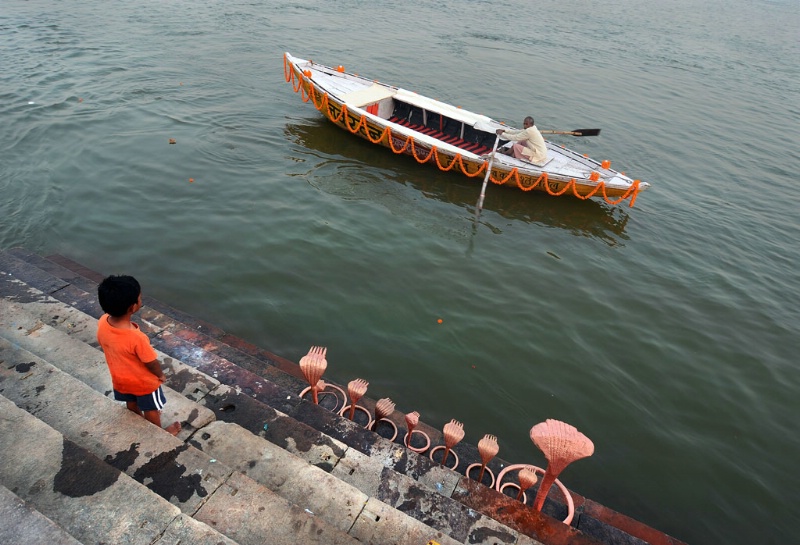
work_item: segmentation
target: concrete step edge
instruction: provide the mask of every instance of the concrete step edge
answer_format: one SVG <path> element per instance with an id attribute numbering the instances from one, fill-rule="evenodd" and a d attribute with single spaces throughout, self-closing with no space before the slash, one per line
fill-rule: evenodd
<path id="1" fill-rule="evenodd" d="M 72 536 L 61 526 L 48 517 L 38 511 L 35 506 L 20 498 L 4 486 L 0 485 L 0 527 L 0 543 L 14 543 L 18 545 L 38 545 L 45 543 L 56 545 L 81 545 L 81 543 Z"/>
<path id="2" fill-rule="evenodd" d="M 33 341 L 33 336 L 27 332 L 35 329 L 35 338 L 41 343 L 63 346 L 59 353 L 62 358 L 64 354 L 63 345 L 69 344 L 78 345 L 86 352 L 94 351 L 77 338 L 72 338 L 65 332 L 57 330 L 41 322 L 42 314 L 57 312 L 64 314 L 63 304 L 48 300 L 23 303 L 11 303 L 0 299 L 0 307 L 3 307 L 6 322 L 14 317 L 13 322 L 5 327 L 5 335 L 15 337 L 15 340 L 36 351 Z M 351 488 L 355 489 L 352 483 L 362 484 L 366 481 L 365 474 L 372 476 L 372 497 L 377 491 L 379 483 L 396 482 L 411 478 L 384 471 L 375 461 L 364 456 L 354 461 L 355 451 L 343 461 L 341 459 L 337 478 Z M 72 316 L 67 329 L 72 333 L 81 331 L 80 317 Z M 473 527 L 499 526 L 493 521 L 478 519 Z M 97 365 L 104 381 L 107 371 L 103 368 L 104 364 L 101 360 Z M 384 518 L 388 516 L 386 512 L 393 508 L 388 505 L 382 508 Z M 396 486 L 409 490 L 413 485 L 400 483 Z M 398 520 L 409 515 L 398 512 L 393 517 Z M 452 529 L 441 526 L 435 530 L 443 532 L 452 531 Z M 341 471 L 341 467 L 347 467 L 351 471 Z M 410 521 L 403 522 L 407 526 L 413 526 Z M 275 415 L 281 418 L 288 419 L 285 415 Z M 291 499 L 297 502 L 297 495 Z M 513 531 L 505 533 L 513 536 Z M 454 480 L 450 487 L 456 486 Z M 454 511 L 452 506 L 446 510 Z M 446 500 L 439 500 L 439 505 Z M 352 501 L 353 506 L 359 501 Z M 85 361 L 86 357 L 77 359 Z M 40 353 L 48 351 L 40 349 Z M 383 472 L 384 478 L 379 480 Z M 452 472 L 443 472 L 447 475 Z M 355 468 L 361 470 L 356 472 Z"/>

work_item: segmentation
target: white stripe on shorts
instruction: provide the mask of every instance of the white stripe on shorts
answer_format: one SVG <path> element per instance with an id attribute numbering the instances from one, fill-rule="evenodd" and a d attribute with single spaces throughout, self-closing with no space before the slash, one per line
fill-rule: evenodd
<path id="1" fill-rule="evenodd" d="M 160 386 L 158 389 L 151 393 L 151 398 L 152 396 L 153 403 L 156 408 L 156 410 L 160 410 L 163 409 L 164 403 L 162 403 L 161 398 L 162 397 L 158 394 L 162 391 Z"/>

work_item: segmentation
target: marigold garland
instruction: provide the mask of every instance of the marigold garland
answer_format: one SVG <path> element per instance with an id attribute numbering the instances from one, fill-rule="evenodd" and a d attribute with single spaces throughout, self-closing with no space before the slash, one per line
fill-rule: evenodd
<path id="1" fill-rule="evenodd" d="M 289 82 L 294 79 L 294 67 L 290 68 L 287 59 L 285 54 L 283 59 L 284 73 L 285 81 Z"/>
<path id="2" fill-rule="evenodd" d="M 358 122 L 355 126 L 355 128 L 351 128 L 349 124 L 349 117 L 345 117 L 345 126 L 351 133 L 355 134 L 359 131 L 362 126 L 364 126 L 366 132 L 366 117 L 362 114 Z M 343 105 L 343 111 L 346 106 L 347 105 Z"/>
<path id="3" fill-rule="evenodd" d="M 383 131 L 379 137 L 377 139 L 373 140 L 369 133 L 369 131 L 366 131 L 366 135 L 368 140 L 372 143 L 375 144 L 379 144 L 388 134 L 390 138 L 390 127 L 387 126 Z"/>
<path id="4" fill-rule="evenodd" d="M 411 151 L 412 155 L 416 161 L 422 164 L 426 163 L 432 156 L 436 150 L 436 145 L 432 146 L 428 155 L 425 159 L 421 159 L 417 156 L 415 144 L 415 140 L 409 136 L 409 138 L 411 141 Z"/>
<path id="5" fill-rule="evenodd" d="M 403 146 L 400 150 L 395 149 L 393 141 L 394 140 L 390 138 L 389 142 L 390 146 L 390 148 L 394 153 L 399 154 L 404 152 L 408 147 L 411 140 L 410 138 L 407 138 Z"/>
<path id="6" fill-rule="evenodd" d="M 547 193 L 553 196 L 561 196 L 575 184 L 575 180 L 571 179 L 565 186 L 563 190 L 559 191 L 551 191 L 548 183 L 544 183 L 544 187 Z"/>
<path id="7" fill-rule="evenodd" d="M 471 174 L 469 173 L 463 163 L 463 158 L 462 154 L 456 154 L 456 159 L 460 166 L 462 173 L 467 176 L 473 178 L 478 176 L 482 174 L 488 166 L 488 162 L 484 162 L 481 166 L 475 173 Z"/>
<path id="8" fill-rule="evenodd" d="M 325 107 L 329 106 L 328 96 L 327 93 L 323 94 L 320 100 L 320 102 L 318 105 L 316 100 L 315 95 L 317 95 L 316 91 L 312 85 L 310 85 L 310 94 L 312 102 L 317 109 L 320 110 Z"/>
<path id="9" fill-rule="evenodd" d="M 342 122 L 349 132 L 356 134 L 363 129 L 363 133 L 370 142 L 377 145 L 386 138 L 389 149 L 396 154 L 403 154 L 410 148 L 410 154 L 420 164 L 428 163 L 433 157 L 437 167 L 444 172 L 450 171 L 458 164 L 463 175 L 473 178 L 485 172 L 488 167 L 488 161 L 484 161 L 474 173 L 470 173 L 464 164 L 462 154 L 456 152 L 447 166 L 443 165 L 439 155 L 448 156 L 433 145 L 426 157 L 422 158 L 418 156 L 416 141 L 412 135 L 405 136 L 405 141 L 400 149 L 395 147 L 391 127 L 386 126 L 377 139 L 373 139 L 370 135 L 368 122 L 365 115 L 361 114 L 355 125 L 351 126 L 346 104 L 342 104 L 338 117 L 333 115 L 328 92 L 323 93 L 318 103 L 316 98 L 317 92 L 312 82 L 295 66 L 290 67 L 284 54 L 284 76 L 286 81 L 292 83 L 293 90 L 300 93 L 303 102 L 311 101 L 317 110 L 324 114 L 335 124 Z M 598 182 L 586 195 L 579 194 L 577 181 L 572 177 L 561 191 L 550 190 L 548 173 L 544 172 L 529 186 L 523 185 L 518 170 L 515 166 L 503 179 L 497 179 L 492 172 L 489 178 L 496 185 L 504 185 L 514 178 L 517 187 L 523 191 L 530 191 L 542 184 L 546 192 L 553 196 L 562 196 L 570 190 L 574 196 L 582 200 L 586 200 L 600 194 L 608 204 L 617 205 L 630 197 L 629 206 L 633 207 L 639 191 L 640 180 L 635 180 L 622 196 L 614 200 L 608 197 L 605 181 Z M 303 84 L 308 80 L 308 92 Z"/>
<path id="10" fill-rule="evenodd" d="M 333 113 L 332 115 L 331 110 L 330 103 L 327 92 L 324 99 L 327 107 L 328 116 L 332 122 L 337 123 L 344 119 L 347 113 L 347 107 L 343 104 L 338 117 L 334 118 Z"/>
<path id="11" fill-rule="evenodd" d="M 605 184 L 601 181 L 594 189 L 584 196 L 577 193 L 576 184 L 573 183 L 572 187 L 573 191 L 573 195 L 582 200 L 586 200 L 592 197 L 600 190 L 602 185 L 604 191 Z"/>
<path id="12" fill-rule="evenodd" d="M 450 170 L 455 166 L 456 162 L 455 158 L 454 156 L 450 162 L 449 166 L 445 167 L 441 164 L 438 153 L 435 158 L 436 164 L 439 169 L 445 172 L 446 172 Z"/>
<path id="13" fill-rule="evenodd" d="M 500 185 L 504 184 L 510 180 L 513 175 L 516 178 L 517 186 L 524 191 L 529 190 L 522 186 L 518 174 L 518 170 L 515 166 L 508 174 L 506 177 L 501 180 L 497 180 L 490 176 L 493 183 Z M 536 186 L 534 184 L 531 188 Z"/>

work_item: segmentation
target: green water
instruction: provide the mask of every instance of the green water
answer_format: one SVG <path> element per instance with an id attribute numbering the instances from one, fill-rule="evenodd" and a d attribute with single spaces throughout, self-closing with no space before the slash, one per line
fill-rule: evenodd
<path id="1" fill-rule="evenodd" d="M 800 533 L 798 460 L 798 308 L 800 301 L 797 194 L 800 105 L 800 7 L 796 1 L 666 2 L 648 6 L 631 0 L 558 2 L 305 2 L 57 2 L 6 0 L 0 9 L 0 247 L 64 254 L 103 273 L 130 273 L 140 278 L 146 293 L 296 362 L 313 345 L 328 346 L 328 378 L 342 384 L 358 376 L 370 381 L 369 397 L 391 397 L 401 412 L 419 411 L 435 427 L 457 418 L 474 444 L 486 433 L 496 434 L 506 461 L 546 464 L 527 436 L 531 426 L 549 417 L 565 420 L 594 440 L 596 454 L 569 467 L 561 476 L 566 486 L 690 543 L 789 543 Z M 631 209 L 489 187 L 479 225 L 472 223 L 481 182 L 439 172 L 352 137 L 328 123 L 283 80 L 283 51 L 386 81 L 517 125 L 530 113 L 541 129 L 603 128 L 599 138 L 553 139 L 652 184 Z"/>

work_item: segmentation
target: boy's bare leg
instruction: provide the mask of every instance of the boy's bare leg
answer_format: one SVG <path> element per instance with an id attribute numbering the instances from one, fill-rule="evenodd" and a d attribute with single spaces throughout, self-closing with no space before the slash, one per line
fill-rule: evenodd
<path id="1" fill-rule="evenodd" d="M 126 404 L 127 409 L 141 416 L 143 416 L 141 411 L 140 411 L 136 402 L 134 401 L 127 401 Z"/>
<path id="2" fill-rule="evenodd" d="M 143 412 L 143 415 L 145 419 L 161 428 L 160 411 L 156 410 L 148 410 Z M 165 430 L 174 436 L 175 436 L 181 431 L 181 427 L 180 423 L 176 421 L 172 424 L 168 426 Z"/>

